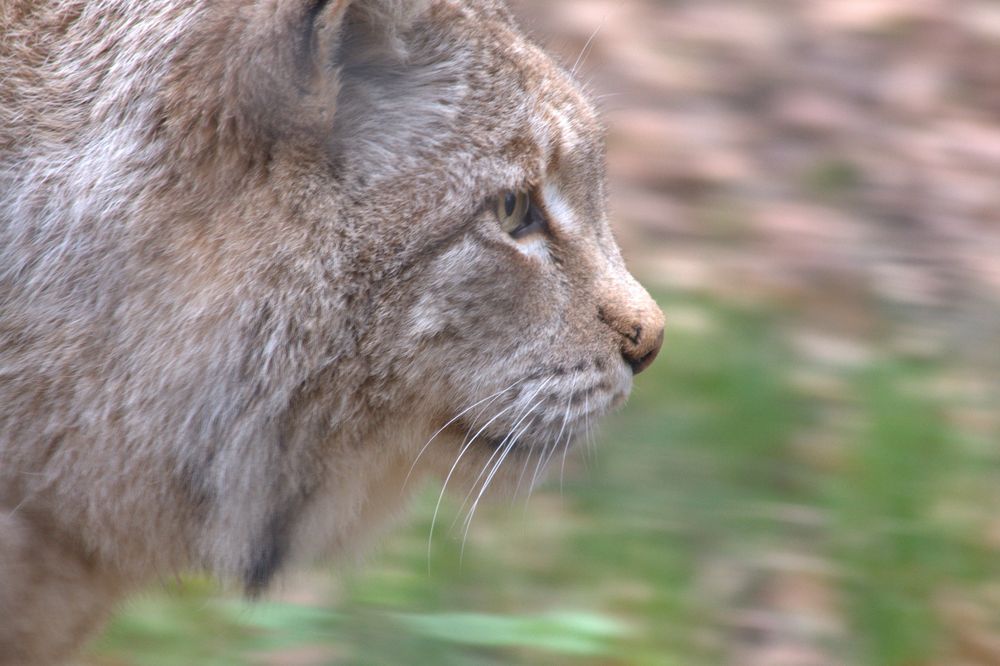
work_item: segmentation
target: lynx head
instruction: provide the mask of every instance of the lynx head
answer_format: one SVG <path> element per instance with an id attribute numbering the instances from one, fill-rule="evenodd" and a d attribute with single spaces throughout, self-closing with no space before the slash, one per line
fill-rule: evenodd
<path id="1" fill-rule="evenodd" d="M 309 395 L 340 396 L 357 388 L 365 404 L 353 406 L 369 425 L 376 422 L 396 433 L 411 460 L 433 432 L 437 437 L 422 453 L 432 468 L 480 472 L 487 461 L 546 455 L 568 445 L 581 428 L 625 400 L 634 375 L 653 361 L 662 341 L 663 314 L 626 270 L 609 227 L 604 162 L 604 130 L 594 108 L 571 75 L 522 34 L 504 4 L 490 0 L 428 0 L 409 2 L 335 0 L 323 3 L 277 3 L 282 21 L 264 11 L 260 39 L 273 44 L 275 30 L 290 30 L 292 48 L 234 85 L 233 153 L 252 165 L 266 160 L 266 185 L 282 206 L 274 224 L 256 224 L 268 238 L 261 271 L 277 265 L 283 300 L 294 304 L 295 316 L 279 317 L 272 301 L 256 326 L 258 350 L 279 336 L 311 326 L 310 340 L 336 341 L 332 351 L 314 358 L 257 359 L 273 369 L 299 361 Z M 186 108 L 202 109 L 206 93 L 190 83 L 204 65 L 196 55 L 182 71 L 170 115 L 186 137 L 198 140 L 203 113 L 183 123 Z M 350 382 L 332 372 L 329 354 L 350 359 L 360 369 Z M 219 155 L 194 143 L 190 153 Z M 295 266 L 283 262 L 282 256 L 297 257 Z"/>
<path id="2" fill-rule="evenodd" d="M 364 254 L 379 277 L 372 294 L 371 332 L 361 349 L 376 375 L 396 384 L 384 412 L 417 419 L 436 436 L 421 453 L 441 472 L 475 473 L 481 487 L 500 469 L 495 481 L 523 474 L 525 456 L 532 464 L 555 453 L 629 395 L 633 375 L 651 364 L 662 343 L 663 319 L 659 308 L 626 270 L 609 227 L 604 162 L 604 130 L 596 111 L 572 76 L 524 36 L 499 2 L 426 2 L 385 26 L 386 14 L 349 15 L 341 47 L 340 86 L 329 153 L 349 208 L 341 214 L 357 238 L 370 237 Z M 425 444 L 423 434 L 409 444 Z"/>

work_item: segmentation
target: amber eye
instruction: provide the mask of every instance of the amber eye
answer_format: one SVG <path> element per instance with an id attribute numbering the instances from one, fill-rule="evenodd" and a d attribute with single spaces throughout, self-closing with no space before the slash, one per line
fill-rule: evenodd
<path id="1" fill-rule="evenodd" d="M 528 213 L 531 206 L 530 197 L 527 191 L 508 191 L 498 197 L 496 208 L 497 217 L 504 232 L 513 235 L 528 224 Z"/>
<path id="2" fill-rule="evenodd" d="M 533 203 L 528 191 L 522 190 L 504 192 L 496 199 L 496 215 L 504 232 L 516 240 L 541 232 L 548 232 L 548 223 L 542 208 Z"/>

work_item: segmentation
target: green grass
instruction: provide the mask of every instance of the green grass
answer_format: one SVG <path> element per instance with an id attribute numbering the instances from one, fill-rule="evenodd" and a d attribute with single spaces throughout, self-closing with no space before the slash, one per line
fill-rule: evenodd
<path id="1" fill-rule="evenodd" d="M 479 511 L 466 545 L 438 530 L 428 562 L 427 541 L 437 489 L 422 494 L 410 518 L 361 569 L 347 572 L 316 572 L 311 580 L 323 590 L 316 605 L 265 602 L 252 606 L 218 596 L 211 585 L 197 580 L 132 602 L 93 648 L 91 664 L 282 663 L 290 653 L 305 663 L 356 664 L 722 664 L 735 634 L 731 616 L 762 602 L 776 553 L 803 553 L 827 565 L 818 577 L 831 600 L 817 610 L 832 615 L 842 630 L 815 638 L 816 644 L 841 662 L 886 666 L 919 663 L 942 654 L 949 642 L 934 602 L 944 590 L 969 589 L 997 573 L 981 537 L 983 521 L 955 518 L 988 500 L 998 463 L 989 448 L 968 446 L 969 436 L 947 418 L 948 406 L 921 389 L 945 370 L 943 364 L 906 364 L 877 353 L 867 368 L 829 370 L 843 386 L 841 393 L 818 395 L 796 388 L 791 375 L 808 364 L 785 345 L 780 318 L 676 295 L 663 300 L 664 310 L 680 309 L 697 314 L 698 327 L 669 329 L 662 359 L 640 378 L 629 406 L 605 424 L 595 451 L 583 446 L 569 459 L 561 491 L 558 469 L 527 505 L 498 506 Z M 832 451 L 817 458 L 802 441 L 832 424 Z M 443 509 L 445 527 L 459 513 L 452 503 Z"/>

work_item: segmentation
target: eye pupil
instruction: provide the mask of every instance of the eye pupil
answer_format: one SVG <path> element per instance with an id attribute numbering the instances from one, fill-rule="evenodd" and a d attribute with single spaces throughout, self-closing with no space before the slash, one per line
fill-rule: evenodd
<path id="1" fill-rule="evenodd" d="M 528 190 L 507 190 L 494 199 L 494 213 L 502 231 L 514 238 L 518 239 L 545 228 L 545 220 L 541 212 L 532 205 Z"/>
<path id="2" fill-rule="evenodd" d="M 514 212 L 516 208 L 517 202 L 517 195 L 513 192 L 507 192 L 504 201 L 504 205 L 506 216 L 510 217 Z"/>

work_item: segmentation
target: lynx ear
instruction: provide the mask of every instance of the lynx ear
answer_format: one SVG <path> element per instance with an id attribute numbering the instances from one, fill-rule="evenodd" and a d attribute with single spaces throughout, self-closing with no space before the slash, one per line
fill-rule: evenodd
<path id="1" fill-rule="evenodd" d="M 175 133 L 173 144 L 194 158 L 217 160 L 221 154 L 252 160 L 254 155 L 285 136 L 308 136 L 322 126 L 329 127 L 336 109 L 339 86 L 339 66 L 347 35 L 353 35 L 350 48 L 390 44 L 396 35 L 427 3 L 410 0 L 258 0 L 250 3 L 207 3 L 202 15 L 177 49 L 163 90 L 161 128 Z"/>
<path id="2" fill-rule="evenodd" d="M 336 96 L 339 82 L 339 68 L 351 61 L 370 59 L 374 56 L 405 57 L 405 49 L 399 36 L 409 26 L 427 9 L 430 0 L 320 0 L 311 8 L 304 26 L 311 79 L 309 87 L 321 105 L 331 111 L 336 107 Z"/>
<path id="3" fill-rule="evenodd" d="M 254 67 L 258 84 L 263 82 L 266 88 L 257 91 L 261 110 L 275 100 L 267 93 L 293 83 L 298 94 L 303 95 L 312 109 L 322 114 L 321 123 L 335 110 L 338 90 L 339 67 L 355 54 L 344 53 L 347 49 L 369 52 L 392 52 L 399 57 L 404 49 L 398 36 L 430 3 L 426 0 L 277 0 L 277 7 L 260 17 L 265 24 L 259 36 L 270 45 L 257 51 L 268 55 L 272 62 Z"/>

